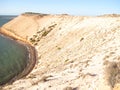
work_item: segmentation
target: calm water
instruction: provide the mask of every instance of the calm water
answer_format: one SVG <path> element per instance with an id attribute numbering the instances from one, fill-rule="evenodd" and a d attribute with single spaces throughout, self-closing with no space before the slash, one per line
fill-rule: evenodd
<path id="1" fill-rule="evenodd" d="M 16 17 L 18 16 L 15 15 L 0 15 L 0 27 L 9 21 L 15 18 Z"/>
<path id="2" fill-rule="evenodd" d="M 22 72 L 25 67 L 26 67 L 28 58 L 28 51 L 26 47 L 26 46 L 23 45 L 15 41 L 10 39 L 10 38 L 5 37 L 0 34 L 0 85 L 5 83 L 7 82 L 12 78 L 21 72 Z"/>
<path id="3" fill-rule="evenodd" d="M 28 53 L 29 53 L 26 46 L 17 42 L 16 41 L 4 36 L 3 37 L 0 33 L 0 85 L 4 84 L 11 80 L 14 77 L 23 71 L 24 68 L 26 67 L 28 59 Z M 1 26 L 11 20 L 17 16 L 0 16 L 0 26 Z"/>

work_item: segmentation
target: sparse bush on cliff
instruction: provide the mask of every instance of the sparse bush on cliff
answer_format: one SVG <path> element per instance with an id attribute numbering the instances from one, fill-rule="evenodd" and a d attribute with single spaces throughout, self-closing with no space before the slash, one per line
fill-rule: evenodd
<path id="1" fill-rule="evenodd" d="M 47 34 L 51 31 L 44 31 L 42 35 L 42 37 L 47 36 Z"/>
<path id="2" fill-rule="evenodd" d="M 33 43 L 35 42 L 35 38 L 30 38 L 30 42 Z"/>
<path id="3" fill-rule="evenodd" d="M 57 24 L 53 24 L 53 25 L 46 27 L 48 28 L 43 28 L 43 29 L 39 31 L 38 30 L 36 34 L 32 36 L 29 40 L 33 45 L 37 45 L 38 43 L 41 39 L 41 38 L 46 36 L 54 29 Z"/>

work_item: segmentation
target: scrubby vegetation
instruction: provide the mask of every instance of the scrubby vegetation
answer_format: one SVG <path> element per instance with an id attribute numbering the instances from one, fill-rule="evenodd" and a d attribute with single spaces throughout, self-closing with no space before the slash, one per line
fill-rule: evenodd
<path id="1" fill-rule="evenodd" d="M 21 15 L 35 15 L 46 16 L 50 14 L 47 14 L 39 13 L 31 12 L 26 12 Z"/>
<path id="2" fill-rule="evenodd" d="M 45 26 L 42 30 L 36 31 L 38 32 L 29 39 L 29 40 L 33 45 L 37 45 L 40 40 L 44 37 L 48 35 L 55 27 L 57 24 L 54 24 L 50 26 L 45 28 Z"/>

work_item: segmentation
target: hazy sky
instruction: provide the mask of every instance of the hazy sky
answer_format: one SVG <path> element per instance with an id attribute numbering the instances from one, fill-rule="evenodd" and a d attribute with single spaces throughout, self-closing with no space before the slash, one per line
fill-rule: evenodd
<path id="1" fill-rule="evenodd" d="M 115 13 L 120 14 L 120 0 L 0 0 L 0 14 L 20 14 L 24 12 L 37 12 L 41 13 L 56 14 L 61 14 L 65 13 L 75 15 L 100 15 L 104 14 Z"/>

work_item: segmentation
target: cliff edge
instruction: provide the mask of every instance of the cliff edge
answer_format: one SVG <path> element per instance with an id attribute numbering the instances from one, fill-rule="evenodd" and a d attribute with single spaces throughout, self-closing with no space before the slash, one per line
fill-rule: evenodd
<path id="1" fill-rule="evenodd" d="M 29 41 L 34 45 L 37 50 L 38 54 L 38 60 L 36 65 L 33 70 L 27 77 L 14 82 L 12 85 L 8 85 L 1 88 L 4 90 L 59 90 L 110 90 L 114 89 L 115 90 L 119 90 L 120 88 L 120 52 L 120 16 L 113 16 L 115 15 L 109 16 L 90 17 L 82 16 L 72 16 L 64 14 L 65 15 L 54 15 L 28 14 L 24 14 L 19 16 L 13 20 L 4 25 L 3 25 L 2 29 L 4 29 L 14 33 L 15 34 Z"/>

